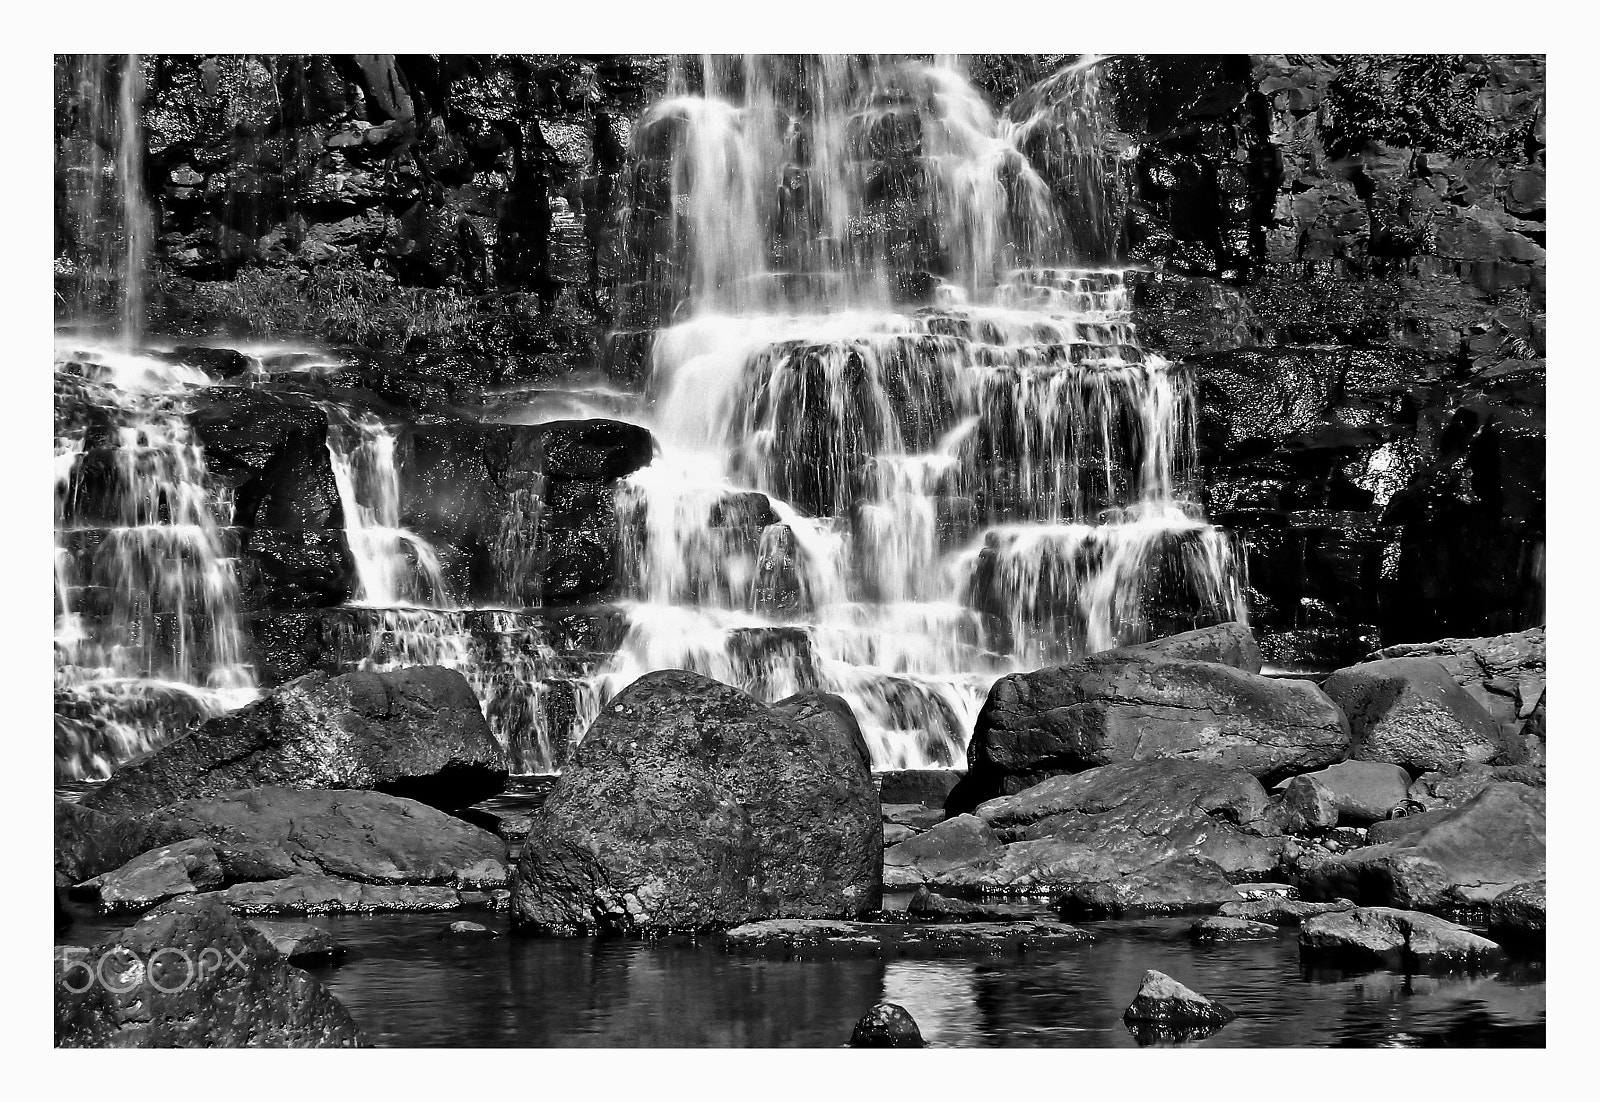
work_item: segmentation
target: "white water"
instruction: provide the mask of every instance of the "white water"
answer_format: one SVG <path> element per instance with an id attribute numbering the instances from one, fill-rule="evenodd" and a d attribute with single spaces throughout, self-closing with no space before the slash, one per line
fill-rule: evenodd
<path id="1" fill-rule="evenodd" d="M 1019 119 L 999 118 L 955 68 L 896 59 L 705 58 L 700 94 L 686 72 L 635 130 L 636 159 L 661 165 L 671 201 L 666 263 L 647 262 L 642 278 L 673 287 L 678 321 L 657 331 L 649 365 L 659 459 L 629 479 L 618 503 L 631 588 L 625 644 L 601 680 L 606 697 L 649 669 L 690 668 L 772 700 L 809 687 L 838 692 L 853 706 L 881 768 L 957 764 L 988 686 L 1001 674 L 1140 639 L 1151 631 L 1244 616 L 1241 580 L 1230 542 L 1184 497 L 1195 450 L 1193 396 L 1183 370 L 1139 349 L 1123 272 L 1066 263 L 1104 240 L 1115 167 L 1107 170 L 1094 64 L 1074 65 L 1020 99 Z M 928 306 L 892 307 L 907 262 L 941 272 Z M 897 241 L 875 222 L 895 203 L 919 213 L 915 235 Z M 627 212 L 630 228 L 650 236 L 641 212 Z"/>

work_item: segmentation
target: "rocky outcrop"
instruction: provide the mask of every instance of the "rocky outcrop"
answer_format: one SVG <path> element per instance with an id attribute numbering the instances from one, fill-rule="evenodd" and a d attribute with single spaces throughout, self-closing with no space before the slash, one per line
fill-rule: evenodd
<path id="1" fill-rule="evenodd" d="M 1439 769 L 1464 761 L 1487 762 L 1508 748 L 1496 723 L 1438 662 L 1429 658 L 1398 658 L 1366 663 L 1338 670 L 1325 681 L 1322 689 L 1348 715 L 1353 743 L 1350 756 L 1362 760 L 1394 763 L 1415 773 Z"/>
<path id="2" fill-rule="evenodd" d="M 1405 803 L 1412 781 L 1405 769 L 1390 763 L 1363 761 L 1345 761 L 1315 772 L 1302 775 L 1305 780 L 1314 781 L 1329 793 L 1340 824 L 1347 826 L 1365 826 L 1389 818 L 1391 813 Z"/>
<path id="3" fill-rule="evenodd" d="M 1309 918 L 1301 925 L 1299 940 L 1301 955 L 1305 960 L 1358 968 L 1385 967 L 1403 971 L 1472 969 L 1496 962 L 1504 954 L 1497 944 L 1443 918 L 1414 911 L 1383 907 L 1361 907 L 1335 911 Z"/>
<path id="4" fill-rule="evenodd" d="M 1491 784 L 1466 804 L 1452 810 L 1424 813 L 1387 823 L 1378 843 L 1310 864 L 1302 873 L 1301 891 L 1316 899 L 1350 898 L 1360 904 L 1444 912 L 1485 907 L 1501 893 L 1520 883 L 1541 879 L 1545 876 L 1545 791 L 1516 783 Z"/>
<path id="5" fill-rule="evenodd" d="M 895 1003 L 878 1003 L 855 1023 L 849 1043 L 851 1048 L 924 1048 L 924 1042 L 916 1022 L 904 1008 Z"/>
<path id="6" fill-rule="evenodd" d="M 58 948 L 55 987 L 55 1045 L 61 1047 L 169 1048 L 260 1047 L 352 1047 L 362 1044 L 361 1032 L 340 1003 L 311 975 L 291 965 L 267 938 L 216 900 L 193 897 L 167 903 L 102 945 L 87 949 Z"/>
<path id="7" fill-rule="evenodd" d="M 1163 760 L 1114 765 L 1051 779 L 1021 793 L 981 804 L 976 815 L 957 816 L 885 853 L 885 883 L 889 888 L 927 883 L 937 888 L 1005 894 L 1069 894 L 1073 916 L 1211 909 L 1235 897 L 1229 880 L 1262 875 L 1276 866 L 1280 840 L 1266 836 L 1268 799 L 1260 784 L 1245 771 L 1207 763 Z"/>
<path id="8" fill-rule="evenodd" d="M 1350 736 L 1341 711 L 1310 682 L 1267 678 L 1217 663 L 1111 651 L 1070 665 L 1005 676 L 995 683 L 979 715 L 968 750 L 968 774 L 953 793 L 946 809 L 961 812 L 995 796 L 1015 793 L 1056 773 L 1069 773 L 1113 763 L 1173 758 L 1241 768 L 1269 782 L 1344 759 Z"/>
<path id="9" fill-rule="evenodd" d="M 522 929 L 558 933 L 716 928 L 769 918 L 853 917 L 878 908 L 882 882 L 882 837 L 878 798 L 856 742 L 834 723 L 796 723 L 735 689 L 685 671 L 646 674 L 613 699 L 592 726 L 548 798 L 535 815 L 522 851 L 513 896 L 513 919 Z"/>
<path id="10" fill-rule="evenodd" d="M 468 683 L 459 672 L 439 667 L 407 667 L 387 672 L 356 672 L 333 676 L 314 672 L 292 681 L 245 708 L 208 720 L 194 731 L 120 767 L 108 782 L 83 799 L 84 806 L 119 815 L 156 808 L 183 799 L 263 786 L 387 791 L 446 808 L 461 807 L 501 791 L 507 775 L 504 752 L 495 740 Z"/>

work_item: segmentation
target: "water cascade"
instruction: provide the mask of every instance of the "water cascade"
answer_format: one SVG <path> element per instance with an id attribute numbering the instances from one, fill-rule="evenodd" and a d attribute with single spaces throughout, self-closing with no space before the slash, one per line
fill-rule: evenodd
<path id="1" fill-rule="evenodd" d="M 627 638 L 603 681 L 607 695 L 652 668 L 689 667 L 773 700 L 808 687 L 841 693 L 857 712 L 879 768 L 957 764 L 986 690 L 997 676 L 1168 631 L 1244 616 L 1240 570 L 1231 545 L 1191 500 L 1196 427 L 1191 382 L 1183 369 L 1139 348 L 1124 271 L 1081 264 L 1105 251 L 1116 185 L 1099 133 L 1092 63 L 1072 66 L 1019 99 L 1021 119 L 999 118 L 955 67 L 894 59 L 706 57 L 696 92 L 687 66 L 635 130 L 635 168 L 622 221 L 632 257 L 622 285 L 624 323 L 656 327 L 648 365 L 660 458 L 628 481 L 619 505 L 629 578 Z"/>

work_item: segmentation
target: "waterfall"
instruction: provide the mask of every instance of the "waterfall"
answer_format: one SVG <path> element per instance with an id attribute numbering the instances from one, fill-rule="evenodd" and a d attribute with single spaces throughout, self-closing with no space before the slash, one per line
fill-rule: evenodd
<path id="1" fill-rule="evenodd" d="M 645 247 L 628 254 L 620 288 L 623 325 L 656 326 L 648 367 L 659 459 L 629 479 L 618 499 L 628 580 L 626 638 L 600 681 L 607 697 L 649 669 L 690 668 L 772 700 L 808 687 L 838 692 L 853 706 L 880 768 L 957 764 L 986 691 L 998 675 L 1245 613 L 1240 564 L 1228 536 L 1207 524 L 1192 498 L 1196 399 L 1186 370 L 1140 348 L 1125 271 L 1082 264 L 1107 255 L 1115 240 L 1118 154 L 1101 117 L 1096 59 L 1070 66 L 1020 97 L 1011 116 L 998 117 L 950 59 L 709 57 L 675 74 L 671 91 L 637 126 L 623 227 Z"/>

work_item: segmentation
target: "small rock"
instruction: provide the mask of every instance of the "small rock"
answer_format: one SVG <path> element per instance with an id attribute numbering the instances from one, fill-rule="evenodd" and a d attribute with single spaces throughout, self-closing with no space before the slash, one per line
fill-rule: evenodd
<path id="1" fill-rule="evenodd" d="M 1237 1016 L 1226 1007 L 1196 992 L 1161 972 L 1149 969 L 1145 974 L 1135 997 L 1124 1013 L 1124 1021 L 1131 1024 L 1143 1024 L 1183 1028 L 1193 1026 L 1221 1026 Z"/>
<path id="2" fill-rule="evenodd" d="M 1308 776 L 1303 775 L 1292 778 L 1268 810 L 1267 819 L 1279 832 L 1289 834 L 1308 834 L 1333 828 L 1338 823 L 1338 812 L 1332 792 L 1319 782 Z"/>
<path id="3" fill-rule="evenodd" d="M 1279 928 L 1271 924 L 1234 917 L 1210 916 L 1197 921 L 1189 930 L 1190 940 L 1201 943 L 1270 940 L 1278 936 Z"/>
<path id="4" fill-rule="evenodd" d="M 492 938 L 498 937 L 498 933 L 494 930 L 479 923 L 468 921 L 455 921 L 448 924 L 440 934 L 440 938 L 453 937 Z"/>
<path id="5" fill-rule="evenodd" d="M 250 920 L 249 924 L 270 941 L 274 948 L 292 963 L 302 967 L 335 963 L 347 956 L 347 952 L 326 929 L 309 923 Z"/>
<path id="6" fill-rule="evenodd" d="M 1298 891 L 1293 885 L 1280 883 L 1240 883 L 1234 885 L 1234 891 L 1240 900 L 1249 901 L 1265 899 L 1274 897 L 1290 900 L 1298 898 Z"/>
<path id="7" fill-rule="evenodd" d="M 920 1048 L 925 1046 L 917 1024 L 908 1012 L 897 1003 L 878 1003 L 856 1022 L 850 1041 L 850 1047 L 867 1048 Z"/>
<path id="8" fill-rule="evenodd" d="M 1405 769 L 1391 763 L 1363 761 L 1346 761 L 1303 776 L 1320 783 L 1331 793 L 1340 824 L 1351 826 L 1366 826 L 1388 818 L 1392 810 L 1406 799 L 1411 780 Z"/>
<path id="9" fill-rule="evenodd" d="M 1435 969 L 1449 970 L 1468 969 L 1496 960 L 1503 955 L 1500 946 L 1455 923 L 1433 915 L 1385 907 L 1358 907 L 1311 917 L 1302 924 L 1299 941 L 1302 958 L 1358 967 L 1386 967 L 1398 970 Z"/>

